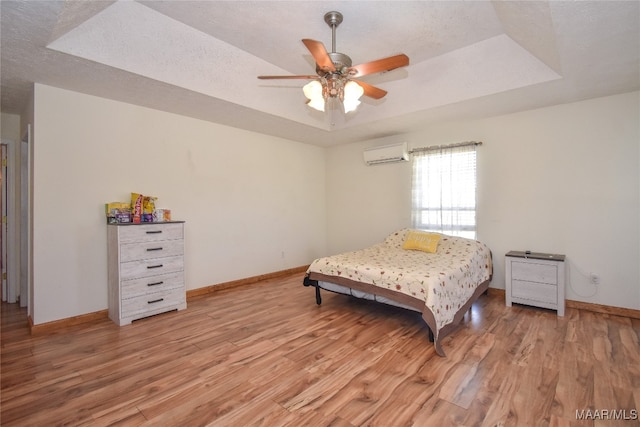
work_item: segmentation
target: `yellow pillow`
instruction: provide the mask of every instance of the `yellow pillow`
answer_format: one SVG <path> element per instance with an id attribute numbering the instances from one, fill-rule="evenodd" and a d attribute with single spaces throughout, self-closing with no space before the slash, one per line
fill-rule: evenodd
<path id="1" fill-rule="evenodd" d="M 409 231 L 407 234 L 403 245 L 403 249 L 412 250 L 418 250 L 430 253 L 436 253 L 438 243 L 442 235 L 437 234 L 424 232 L 414 231 Z"/>

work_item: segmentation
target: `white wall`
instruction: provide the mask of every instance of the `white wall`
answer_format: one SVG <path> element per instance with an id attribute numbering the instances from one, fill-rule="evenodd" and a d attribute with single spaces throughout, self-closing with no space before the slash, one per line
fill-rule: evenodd
<path id="1" fill-rule="evenodd" d="M 304 265 L 326 252 L 325 149 L 162 112 L 37 84 L 35 88 L 34 179 L 34 301 L 33 320 L 36 324 L 107 309 L 106 229 L 104 211 L 104 202 L 129 200 L 131 191 L 158 197 L 158 206 L 171 209 L 173 218 L 186 221 L 186 273 L 188 290 Z"/>
<path id="2" fill-rule="evenodd" d="M 489 245 L 494 255 L 495 271 L 491 287 L 504 288 L 504 254 L 510 250 L 526 250 L 559 253 L 567 255 L 568 281 L 567 299 L 629 308 L 640 309 L 640 106 L 639 92 L 625 94 L 480 120 L 430 125 L 420 132 L 398 136 L 397 141 L 406 140 L 412 148 L 471 140 L 484 141 L 478 152 L 478 238 Z M 362 149 L 389 142 L 390 138 L 380 141 L 371 141 L 330 148 L 327 154 L 327 170 L 328 254 L 356 249 L 379 241 L 396 228 L 410 226 L 411 168 L 409 163 L 365 166 L 362 159 Z M 592 271 L 601 277 L 601 284 L 595 289 L 587 277 Z"/>
<path id="3" fill-rule="evenodd" d="M 328 251 L 327 255 L 362 248 L 381 241 L 384 237 L 397 229 L 410 226 L 411 222 L 411 163 L 405 162 L 365 166 L 363 158 L 363 148 L 386 145 L 407 140 L 404 136 L 333 147 L 327 150 L 327 195 Z"/>

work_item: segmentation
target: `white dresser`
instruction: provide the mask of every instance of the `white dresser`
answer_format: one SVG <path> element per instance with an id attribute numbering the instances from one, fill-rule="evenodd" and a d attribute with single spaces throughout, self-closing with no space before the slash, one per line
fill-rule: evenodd
<path id="1" fill-rule="evenodd" d="M 171 222 L 135 224 L 108 224 L 107 229 L 108 255 L 109 317 L 120 326 L 129 324 L 134 320 L 173 310 L 181 310 L 186 308 L 186 290 L 184 276 L 184 222 L 173 221 Z"/>
<path id="2" fill-rule="evenodd" d="M 557 310 L 558 316 L 564 316 L 565 306 L 565 255 L 511 251 L 505 255 L 505 277 L 506 305 L 511 307 L 513 303 L 517 303 Z"/>

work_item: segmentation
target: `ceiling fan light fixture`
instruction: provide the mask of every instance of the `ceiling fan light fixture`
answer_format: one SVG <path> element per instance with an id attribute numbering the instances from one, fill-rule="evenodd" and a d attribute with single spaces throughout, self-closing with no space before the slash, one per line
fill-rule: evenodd
<path id="1" fill-rule="evenodd" d="M 312 81 L 303 86 L 303 93 L 308 99 L 307 105 L 319 111 L 324 112 L 325 108 L 325 98 L 323 95 L 324 89 L 322 84 L 317 80 L 312 80 Z"/>
<path id="2" fill-rule="evenodd" d="M 303 86 L 303 93 L 308 100 L 306 105 L 319 111 L 325 111 L 325 104 L 327 99 L 332 98 L 337 98 L 342 101 L 345 113 L 355 111 L 360 104 L 359 98 L 364 94 L 364 89 L 354 81 L 346 81 L 342 78 L 334 76 L 330 79 L 314 80 Z"/>
<path id="3" fill-rule="evenodd" d="M 349 113 L 350 112 L 355 111 L 360 104 L 361 102 L 358 100 L 349 100 L 345 99 L 343 102 L 343 105 L 345 113 Z"/>
<path id="4" fill-rule="evenodd" d="M 344 99 L 353 99 L 357 100 L 364 94 L 364 90 L 359 84 L 354 81 L 349 81 L 345 84 L 344 91 Z"/>
<path id="5" fill-rule="evenodd" d="M 321 83 L 317 80 L 313 80 L 303 86 L 303 90 L 305 97 L 311 100 L 315 99 L 319 97 L 321 98 L 323 89 Z"/>
<path id="6" fill-rule="evenodd" d="M 360 105 L 359 99 L 364 93 L 364 89 L 354 81 L 349 81 L 344 85 L 343 100 L 343 104 L 345 112 L 346 113 L 353 111 Z"/>
<path id="7" fill-rule="evenodd" d="M 312 108 L 319 111 L 324 112 L 325 110 L 325 102 L 324 98 L 319 98 L 321 99 L 314 99 L 307 101 L 307 105 Z"/>
<path id="8" fill-rule="evenodd" d="M 359 100 L 349 102 L 345 100 L 343 103 L 343 105 L 345 113 L 349 113 L 350 112 L 355 111 L 360 104 L 362 102 L 358 101 Z"/>

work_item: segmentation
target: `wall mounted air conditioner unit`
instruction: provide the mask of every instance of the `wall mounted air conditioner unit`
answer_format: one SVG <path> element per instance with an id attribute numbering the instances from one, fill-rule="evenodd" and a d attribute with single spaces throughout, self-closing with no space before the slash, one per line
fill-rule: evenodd
<path id="1" fill-rule="evenodd" d="M 369 165 L 407 161 L 409 160 L 409 154 L 406 141 L 402 143 L 382 146 L 365 149 L 363 154 L 365 163 Z"/>

